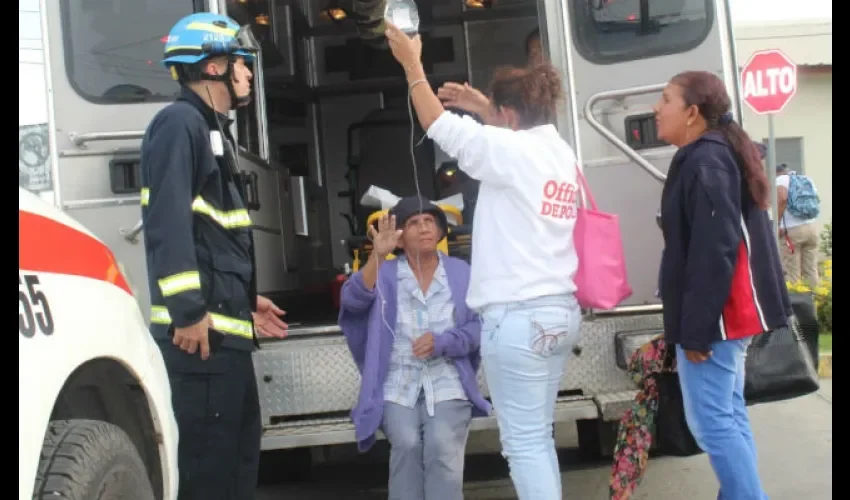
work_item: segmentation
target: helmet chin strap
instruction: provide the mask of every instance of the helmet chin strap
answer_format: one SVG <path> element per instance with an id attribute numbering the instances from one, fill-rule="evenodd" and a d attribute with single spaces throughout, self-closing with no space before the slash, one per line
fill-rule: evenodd
<path id="1" fill-rule="evenodd" d="M 219 81 L 225 83 L 231 102 L 231 109 L 233 110 L 245 106 L 251 102 L 251 97 L 250 92 L 248 95 L 240 97 L 236 94 L 234 86 L 234 81 L 233 60 L 228 58 L 227 70 L 221 75 L 212 75 L 205 73 L 200 74 L 202 80 Z"/>

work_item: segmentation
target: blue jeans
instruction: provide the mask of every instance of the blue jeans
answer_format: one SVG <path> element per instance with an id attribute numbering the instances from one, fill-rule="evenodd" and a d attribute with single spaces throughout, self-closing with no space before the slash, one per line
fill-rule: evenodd
<path id="1" fill-rule="evenodd" d="M 561 500 L 561 478 L 553 435 L 554 407 L 567 355 L 576 344 L 580 334 L 581 312 L 577 302 L 572 295 L 542 297 L 517 303 L 487 306 L 480 311 L 482 322 L 481 349 L 484 371 L 500 433 L 503 454 L 508 461 L 511 476 L 519 500 Z"/>
<path id="2" fill-rule="evenodd" d="M 768 498 L 762 488 L 758 472 L 756 450 L 744 397 L 744 374 L 746 349 L 752 339 L 718 341 L 711 345 L 712 356 L 700 364 L 688 361 L 680 345 L 676 345 L 678 373 L 682 390 L 685 413 L 689 428 L 701 449 L 707 453 L 720 485 L 719 500 L 763 500 Z"/>

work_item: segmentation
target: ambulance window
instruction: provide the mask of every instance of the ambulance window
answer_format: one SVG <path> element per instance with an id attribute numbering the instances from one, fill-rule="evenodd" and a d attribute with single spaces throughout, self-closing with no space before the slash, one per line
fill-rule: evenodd
<path id="1" fill-rule="evenodd" d="M 61 0 L 66 71 L 72 86 L 84 99 L 105 104 L 172 100 L 179 87 L 160 62 L 163 56 L 164 41 L 171 28 L 180 18 L 192 13 L 197 2 L 192 0 Z"/>
<path id="2" fill-rule="evenodd" d="M 712 0 L 572 0 L 575 37 L 578 50 L 588 60 L 597 64 L 609 64 L 684 52 L 695 48 L 707 37 L 714 19 Z"/>

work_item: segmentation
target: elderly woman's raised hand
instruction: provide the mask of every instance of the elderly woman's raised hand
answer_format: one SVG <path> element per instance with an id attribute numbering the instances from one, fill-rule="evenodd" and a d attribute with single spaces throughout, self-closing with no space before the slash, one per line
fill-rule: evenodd
<path id="1" fill-rule="evenodd" d="M 418 34 L 412 38 L 402 31 L 396 26 L 387 20 L 385 35 L 394 58 L 403 66 L 406 72 L 421 62 L 422 42 Z"/>
<path id="2" fill-rule="evenodd" d="M 383 214 L 377 222 L 377 229 L 370 225 L 367 231 L 368 236 L 373 245 L 373 252 L 377 254 L 381 259 L 396 249 L 399 238 L 403 231 L 396 228 L 396 215 L 390 216 Z"/>

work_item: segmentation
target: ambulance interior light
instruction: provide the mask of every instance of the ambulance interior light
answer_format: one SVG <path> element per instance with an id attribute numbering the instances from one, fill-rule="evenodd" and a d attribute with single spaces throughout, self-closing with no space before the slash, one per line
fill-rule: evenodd
<path id="1" fill-rule="evenodd" d="M 475 9 L 486 8 L 490 8 L 493 6 L 494 0 L 465 0 L 465 4 L 468 8 Z"/>
<path id="2" fill-rule="evenodd" d="M 332 21 L 336 22 L 340 22 L 347 18 L 347 14 L 345 10 L 341 8 L 335 7 L 328 7 L 321 12 L 321 16 Z"/>

